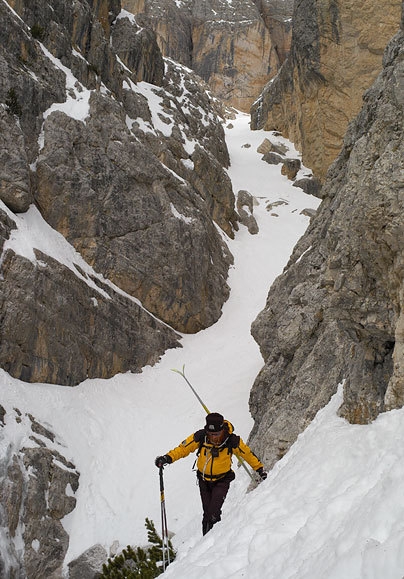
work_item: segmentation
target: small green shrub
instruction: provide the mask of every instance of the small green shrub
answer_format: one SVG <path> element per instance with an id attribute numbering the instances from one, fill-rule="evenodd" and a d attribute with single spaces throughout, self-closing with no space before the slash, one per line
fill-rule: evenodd
<path id="1" fill-rule="evenodd" d="M 44 28 L 40 25 L 36 23 L 31 27 L 31 33 L 33 37 L 34 38 L 40 41 L 43 41 L 45 37 L 45 32 Z"/>
<path id="2" fill-rule="evenodd" d="M 7 94 L 7 97 L 5 103 L 11 113 L 20 117 L 22 114 L 22 108 L 18 100 L 16 92 L 14 88 L 10 88 Z"/>
<path id="3" fill-rule="evenodd" d="M 135 549 L 128 545 L 120 554 L 108 559 L 108 563 L 103 565 L 103 572 L 100 579 L 152 579 L 161 575 L 163 571 L 162 566 L 162 544 L 162 540 L 157 533 L 153 522 L 146 518 L 145 525 L 148 531 L 148 540 L 151 546 L 145 549 L 138 547 Z M 170 563 L 175 559 L 176 553 L 172 546 L 171 541 L 168 541 Z"/>
<path id="4" fill-rule="evenodd" d="M 99 75 L 99 70 L 97 66 L 91 63 L 90 62 L 87 66 L 89 72 L 92 72 L 96 74 L 97 75 Z"/>

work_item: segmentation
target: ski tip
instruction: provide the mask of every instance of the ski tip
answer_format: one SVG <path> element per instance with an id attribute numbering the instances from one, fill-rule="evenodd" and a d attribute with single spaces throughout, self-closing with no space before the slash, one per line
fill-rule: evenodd
<path id="1" fill-rule="evenodd" d="M 175 368 L 172 368 L 171 371 L 178 373 L 182 375 L 184 375 L 185 363 L 182 368 L 182 370 L 179 370 Z"/>

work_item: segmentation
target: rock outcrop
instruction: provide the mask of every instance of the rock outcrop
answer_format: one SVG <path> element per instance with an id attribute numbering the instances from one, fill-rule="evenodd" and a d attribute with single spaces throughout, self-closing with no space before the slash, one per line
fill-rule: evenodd
<path id="1" fill-rule="evenodd" d="M 292 19 L 294 0 L 253 0 L 259 11 L 270 33 L 273 49 L 277 55 L 281 66 L 289 54 L 290 49 L 292 30 Z"/>
<path id="2" fill-rule="evenodd" d="M 303 163 L 311 168 L 319 179 L 323 182 L 328 168 L 338 155 L 348 124 L 358 113 L 362 105 L 362 94 L 372 83 L 381 70 L 383 51 L 387 43 L 396 32 L 400 21 L 402 1 L 388 0 L 371 5 L 352 1 L 338 3 L 331 0 L 303 0 L 295 3 L 293 18 L 293 28 L 290 54 L 276 78 L 266 86 L 261 96 L 251 108 L 252 127 L 278 130 L 292 141 L 302 153 Z"/>
<path id="3" fill-rule="evenodd" d="M 251 234 L 256 234 L 259 232 L 259 228 L 255 218 L 253 214 L 254 200 L 253 196 L 249 192 L 245 190 L 240 190 L 237 195 L 237 210 L 240 217 L 240 222 L 247 227 Z"/>
<path id="4" fill-rule="evenodd" d="M 0 83 L 0 199 L 5 205 L 2 210 L 2 244 L 15 234 L 10 231 L 18 226 L 17 212 L 25 212 L 34 202 L 48 224 L 62 234 L 94 270 L 91 274 L 72 269 L 50 254 L 37 251 L 34 260 L 27 259 L 7 243 L 1 259 L 0 365 L 15 377 L 25 380 L 73 385 L 88 377 L 109 377 L 118 372 L 139 371 L 144 365 L 154 363 L 167 348 L 179 346 L 176 331 L 195 332 L 215 323 L 228 296 L 227 273 L 233 257 L 216 229 L 216 224 L 232 238 L 238 222 L 231 183 L 225 170 L 229 163 L 223 128 L 223 106 L 207 92 L 207 87 L 193 72 L 163 59 L 152 30 L 137 25 L 134 16 L 122 9 L 119 0 L 48 4 L 42 1 L 12 0 L 1 3 Z"/>
<path id="5" fill-rule="evenodd" d="M 108 553 L 102 545 L 98 544 L 89 548 L 76 559 L 72 561 L 68 564 L 69 572 L 69 579 L 97 579 L 102 576 L 103 565 L 106 565 L 108 560 Z"/>
<path id="6" fill-rule="evenodd" d="M 179 346 L 177 334 L 154 318 L 127 295 L 120 293 L 118 288 L 111 287 L 97 275 L 73 270 L 37 249 L 33 261 L 9 249 L 3 254 L 0 305 L 2 316 L 0 331 L 0 366 L 12 375 L 28 382 L 46 382 L 67 385 L 75 385 L 89 377 L 110 377 L 121 371 L 140 371 L 144 365 L 155 363 L 167 348 Z M 5 230 L 10 232 L 14 224 L 4 212 L 0 210 L 1 221 Z"/>
<path id="7" fill-rule="evenodd" d="M 62 575 L 62 566 L 69 542 L 69 538 L 60 520 L 74 509 L 76 502 L 74 495 L 78 488 L 79 474 L 74 466 L 64 455 L 64 448 L 53 433 L 45 426 L 36 421 L 33 416 L 21 413 L 17 408 L 6 411 L 1 405 L 0 438 L 4 451 L 0 459 L 0 487 L 1 505 L 0 532 L 2 547 L 0 555 L 0 576 L 5 577 L 19 577 L 59 579 Z"/>
<path id="8" fill-rule="evenodd" d="M 257 2 L 250 0 L 232 0 L 197 1 L 191 0 L 180 2 L 156 0 L 124 0 L 124 6 L 136 15 L 137 21 L 153 28 L 156 33 L 158 44 L 163 54 L 191 68 L 208 83 L 213 93 L 228 104 L 244 111 L 248 111 L 252 103 L 256 99 L 267 82 L 277 73 L 289 50 L 291 35 L 291 27 L 292 1 L 280 2 L 273 0 L 261 0 Z"/>
<path id="9" fill-rule="evenodd" d="M 385 50 L 382 72 L 373 85 L 364 95 L 364 105 L 356 119 L 349 126 L 340 155 L 330 169 L 321 193 L 323 200 L 306 233 L 297 244 L 283 274 L 277 279 L 270 290 L 265 308 L 254 322 L 252 332 L 259 344 L 266 363 L 256 380 L 251 393 L 250 406 L 255 422 L 250 441 L 269 467 L 282 456 L 315 415 L 328 401 L 340 383 L 344 380 L 344 400 L 340 414 L 353 423 L 368 423 L 384 410 L 402 406 L 404 402 L 403 325 L 404 184 L 403 180 L 404 160 L 403 117 L 404 109 L 404 31 L 402 22 L 401 29 Z"/>

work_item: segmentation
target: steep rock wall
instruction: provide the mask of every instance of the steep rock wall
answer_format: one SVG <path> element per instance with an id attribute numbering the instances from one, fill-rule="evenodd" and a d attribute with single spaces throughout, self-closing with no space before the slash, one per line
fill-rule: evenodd
<path id="1" fill-rule="evenodd" d="M 89 377 L 110 377 L 119 372 L 128 371 L 140 371 L 144 365 L 155 363 L 167 348 L 179 346 L 179 336 L 169 328 L 152 317 L 127 295 L 120 295 L 118 288 L 113 289 L 98 276 L 92 277 L 78 268 L 76 272 L 44 253 L 36 250 L 34 261 L 20 255 L 8 248 L 2 255 L 2 272 L 0 300 L 1 321 L 0 328 L 0 366 L 13 376 L 28 382 L 45 382 L 73 386 Z M 2 228 L 0 247 L 11 236 L 16 226 L 9 212 L 0 209 L 0 221 Z"/>
<path id="2" fill-rule="evenodd" d="M 253 0 L 259 11 L 269 31 L 272 42 L 273 48 L 277 55 L 281 66 L 289 54 L 290 49 L 292 30 L 292 19 L 294 0 Z"/>
<path id="3" fill-rule="evenodd" d="M 303 161 L 323 182 L 328 168 L 339 152 L 348 124 L 358 113 L 362 105 L 362 94 L 372 83 L 381 69 L 383 51 L 387 43 L 397 30 L 401 15 L 401 0 L 386 0 L 376 3 L 350 1 L 341 3 L 330 0 L 298 0 L 294 6 L 292 41 L 290 54 L 278 76 L 266 86 L 260 98 L 251 108 L 252 128 L 262 128 L 278 130 L 291 139 L 302 153 Z"/>
<path id="4" fill-rule="evenodd" d="M 247 111 L 269 79 L 275 75 L 289 50 L 291 34 L 290 16 L 292 12 L 292 6 L 290 1 L 283 3 L 282 7 L 274 0 L 268 0 L 259 2 L 235 0 L 231 2 L 220 0 L 209 1 L 191 0 L 179 3 L 173 1 L 149 0 L 126 0 L 122 3 L 127 9 L 135 14 L 138 22 L 152 27 L 156 33 L 158 42 L 163 54 L 191 68 L 209 84 L 213 93 L 228 104 L 242 110 Z"/>
<path id="5" fill-rule="evenodd" d="M 250 441 L 269 466 L 282 456 L 315 415 L 329 400 L 340 382 L 344 380 L 344 401 L 340 414 L 353 423 L 368 423 L 384 410 L 400 406 L 404 403 L 403 328 L 404 168 L 403 114 L 404 110 L 404 34 L 402 29 L 393 39 L 385 51 L 382 72 L 364 96 L 364 106 L 348 129 L 340 155 L 330 169 L 322 191 L 323 200 L 306 233 L 297 244 L 283 274 L 277 279 L 270 290 L 265 308 L 254 322 L 252 332 L 259 344 L 266 364 L 255 381 L 250 398 L 250 406 L 255 422 Z"/>
<path id="6" fill-rule="evenodd" d="M 18 221 L 12 212 L 24 212 L 34 203 L 50 226 L 64 235 L 93 268 L 104 299 L 100 299 L 85 277 L 42 252 L 32 262 L 7 247 L 1 258 L 2 271 L 0 364 L 14 376 L 25 380 L 76 384 L 88 376 L 106 377 L 155 362 L 168 347 L 178 346 L 176 331 L 195 332 L 215 322 L 228 295 L 227 272 L 233 257 L 216 229 L 216 224 L 232 238 L 238 222 L 231 183 L 225 170 L 229 162 L 224 136 L 222 106 L 207 93 L 207 87 L 193 72 L 164 61 L 152 30 L 138 26 L 117 0 L 49 4 L 42 0 L 12 0 L 0 3 L 2 26 L 0 33 L 0 198 L 2 205 L 2 243 L 9 239 Z M 20 332 L 19 311 L 24 311 L 24 336 Z M 118 286 L 114 290 L 105 287 L 106 278 Z M 170 325 L 159 324 L 154 315 Z"/>
<path id="7" fill-rule="evenodd" d="M 4 451 L 0 458 L 0 489 L 1 503 L 0 534 L 2 542 L 2 549 L 0 553 L 0 576 L 6 578 L 27 578 L 46 577 L 50 579 L 59 579 L 62 575 L 62 567 L 69 543 L 69 537 L 62 524 L 61 519 L 73 510 L 76 504 L 75 494 L 78 488 L 79 475 L 73 463 L 64 456 L 65 449 L 54 433 L 29 414 L 23 414 L 17 409 L 6 409 L 0 405 L 0 440 Z"/>

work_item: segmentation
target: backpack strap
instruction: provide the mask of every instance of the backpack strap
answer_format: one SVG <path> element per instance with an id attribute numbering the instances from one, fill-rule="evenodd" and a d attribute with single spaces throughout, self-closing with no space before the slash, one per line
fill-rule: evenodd
<path id="1" fill-rule="evenodd" d="M 205 440 L 206 433 L 204 429 L 203 429 L 196 431 L 194 434 L 194 441 L 199 443 L 199 447 L 196 456 L 199 456 L 200 453 Z"/>
<path id="2" fill-rule="evenodd" d="M 197 457 L 199 456 L 205 440 L 206 433 L 204 429 L 203 429 L 196 431 L 193 436 L 195 442 L 198 442 L 199 446 L 197 451 L 196 456 L 194 463 L 192 467 L 193 471 L 197 462 Z"/>
<path id="3" fill-rule="evenodd" d="M 238 447 L 240 442 L 240 436 L 236 435 L 232 433 L 228 437 L 226 442 L 226 446 L 228 449 L 228 454 L 232 454 L 234 449 Z"/>

